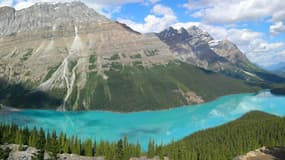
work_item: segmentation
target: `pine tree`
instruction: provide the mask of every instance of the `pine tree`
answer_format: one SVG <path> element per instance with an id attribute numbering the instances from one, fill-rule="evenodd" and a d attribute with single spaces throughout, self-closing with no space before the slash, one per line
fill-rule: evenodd
<path id="1" fill-rule="evenodd" d="M 92 142 L 89 138 L 88 140 L 84 142 L 82 146 L 84 147 L 82 147 L 83 149 L 84 155 L 88 156 L 92 156 L 93 155 L 93 151 Z"/>
<path id="2" fill-rule="evenodd" d="M 22 140 L 24 145 L 28 145 L 28 142 L 30 134 L 28 127 L 25 127 L 22 131 Z"/>
<path id="3" fill-rule="evenodd" d="M 147 156 L 149 158 L 153 158 L 155 153 L 154 141 L 152 140 L 150 140 L 148 145 L 148 149 Z"/>
<path id="4" fill-rule="evenodd" d="M 74 153 L 79 155 L 83 154 L 81 152 L 81 143 L 80 138 L 79 140 L 77 136 L 75 139 L 75 141 L 74 148 L 75 146 L 73 154 Z"/>
<path id="5" fill-rule="evenodd" d="M 60 145 L 58 141 L 57 136 L 55 131 L 53 131 L 51 138 L 50 147 L 49 145 L 49 150 L 51 153 L 51 157 L 53 160 L 57 160 L 58 159 L 57 154 L 59 153 L 60 149 Z"/>
<path id="6" fill-rule="evenodd" d="M 29 138 L 29 146 L 31 146 L 35 147 L 37 142 L 38 134 L 36 128 L 32 128 L 34 129 L 32 130 Z"/>
<path id="7" fill-rule="evenodd" d="M 93 152 L 92 156 L 95 156 L 96 154 L 96 148 L 97 144 L 96 139 L 95 137 L 93 144 Z"/>
<path id="8" fill-rule="evenodd" d="M 24 150 L 23 145 L 21 142 L 18 148 L 18 151 L 23 151 Z"/>
<path id="9" fill-rule="evenodd" d="M 64 151 L 64 147 L 66 146 L 66 142 L 67 140 L 66 135 L 62 132 L 61 132 L 59 137 L 60 147 L 60 153 L 63 153 Z"/>
<path id="10" fill-rule="evenodd" d="M 139 143 L 137 142 L 135 149 L 135 155 L 136 157 L 140 157 L 141 155 L 141 147 Z"/>
<path id="11" fill-rule="evenodd" d="M 39 138 L 38 136 L 36 145 L 37 151 L 32 158 L 34 160 L 44 160 L 45 147 L 46 141 L 44 130 L 41 127 L 39 134 Z"/>
<path id="12" fill-rule="evenodd" d="M 117 144 L 117 157 L 119 160 L 123 160 L 124 156 L 124 151 L 123 144 L 124 146 L 123 142 L 123 141 L 124 140 L 120 139 Z"/>
<path id="13" fill-rule="evenodd" d="M 45 149 L 48 151 L 50 151 L 51 143 L 51 137 L 49 131 L 47 133 L 46 140 Z"/>

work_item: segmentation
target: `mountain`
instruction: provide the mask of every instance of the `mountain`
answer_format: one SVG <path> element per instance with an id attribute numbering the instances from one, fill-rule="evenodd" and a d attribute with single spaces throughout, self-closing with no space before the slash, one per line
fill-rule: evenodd
<path id="1" fill-rule="evenodd" d="M 143 34 L 137 32 L 125 25 L 111 20 L 101 15 L 81 2 L 72 2 L 68 3 L 39 3 L 25 9 L 16 11 L 13 7 L 0 7 L 0 103 L 17 107 L 32 108 L 53 108 L 61 110 L 91 110 L 89 109 L 120 111 L 130 111 L 164 109 L 183 105 L 200 103 L 209 101 L 223 95 L 244 92 L 252 92 L 264 87 L 268 87 L 267 83 L 257 74 L 257 70 L 241 53 L 235 45 L 229 42 L 220 42 L 216 45 L 213 44 L 213 38 L 207 33 L 196 27 L 178 30 L 171 28 L 158 34 L 153 33 Z M 239 78 L 241 72 L 246 78 Z M 212 83 L 207 83 L 210 78 Z"/>
<path id="2" fill-rule="evenodd" d="M 154 34 L 149 34 L 143 35 L 132 30 L 126 26 L 117 22 L 112 21 L 94 11 L 81 2 L 73 2 L 71 3 L 60 3 L 54 4 L 44 3 L 36 4 L 29 8 L 17 11 L 14 8 L 4 7 L 0 9 L 0 32 L 1 38 L 0 42 L 1 70 L 1 76 L 7 81 L 14 83 L 20 83 L 26 86 L 35 88 L 34 91 L 41 91 L 62 94 L 57 96 L 61 98 L 65 93 L 64 100 L 64 106 L 70 98 L 74 94 L 78 94 L 88 83 L 87 79 L 93 74 L 106 80 L 109 79 L 104 72 L 113 66 L 136 65 L 151 66 L 154 64 L 167 64 L 170 60 L 174 60 L 174 56 L 170 52 L 165 44 L 160 41 Z M 97 84 L 94 82 L 94 90 Z M 84 100 L 87 105 L 88 100 Z"/>
<path id="3" fill-rule="evenodd" d="M 181 59 L 192 64 L 206 69 L 211 68 L 220 68 L 223 63 L 226 62 L 226 59 L 218 55 L 212 50 L 208 44 L 209 41 L 213 40 L 213 39 L 208 33 L 204 32 L 197 27 L 192 27 L 187 30 L 184 28 L 177 30 L 171 27 L 157 34 L 160 39 L 168 45 L 172 52 L 176 54 Z"/>
<path id="4" fill-rule="evenodd" d="M 168 45 L 170 49 L 179 59 L 183 61 L 203 68 L 209 70 L 222 73 L 228 76 L 254 82 L 262 83 L 263 80 L 270 81 L 277 81 L 275 82 L 284 81 L 281 77 L 270 78 L 274 75 L 259 68 L 255 65 L 250 62 L 247 58 L 239 49 L 236 45 L 228 40 L 223 40 L 219 41 L 214 39 L 210 34 L 202 30 L 195 26 L 194 26 L 187 29 L 183 28 L 175 29 L 171 27 L 157 34 L 160 39 Z"/>
<path id="5" fill-rule="evenodd" d="M 285 77 L 285 66 L 283 67 L 282 67 L 275 69 L 270 72 L 272 72 L 280 76 Z"/>
<path id="6" fill-rule="evenodd" d="M 279 70 L 277 69 L 284 68 L 285 67 L 285 63 L 283 62 L 278 62 L 280 63 L 270 65 L 268 66 L 261 66 L 264 68 L 270 71 Z"/>
<path id="7" fill-rule="evenodd" d="M 280 77 L 285 77 L 285 63 L 283 62 L 282 62 L 268 66 L 263 66 L 263 68 L 264 68 L 268 71 L 277 75 L 282 76 Z"/>
<path id="8" fill-rule="evenodd" d="M 284 67 L 280 69 L 275 73 L 277 73 L 281 76 L 285 77 L 285 67 Z"/>

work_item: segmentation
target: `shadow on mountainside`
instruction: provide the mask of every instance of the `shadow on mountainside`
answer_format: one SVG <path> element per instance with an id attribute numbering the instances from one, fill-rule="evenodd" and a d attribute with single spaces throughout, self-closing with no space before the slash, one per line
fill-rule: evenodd
<path id="1" fill-rule="evenodd" d="M 27 108 L 48 109 L 55 109 L 62 104 L 62 100 L 54 97 L 48 94 L 41 91 L 33 91 L 27 87 L 26 87 L 21 84 L 12 84 L 6 81 L 7 80 L 0 79 L 0 102 L 1 104 L 13 107 L 20 108 Z"/>

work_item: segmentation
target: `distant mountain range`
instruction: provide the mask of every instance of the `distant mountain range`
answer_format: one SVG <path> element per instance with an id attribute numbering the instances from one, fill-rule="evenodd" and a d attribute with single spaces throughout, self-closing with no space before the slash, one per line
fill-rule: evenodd
<path id="1" fill-rule="evenodd" d="M 10 7 L 0 7 L 0 73 L 1 81 L 0 102 L 4 104 L 18 107 L 55 108 L 59 110 L 88 110 L 93 109 L 119 111 L 131 111 L 155 109 L 161 109 L 205 102 L 226 94 L 255 91 L 264 88 L 269 88 L 271 84 L 285 82 L 284 78 L 274 76 L 251 63 L 235 44 L 227 40 L 218 41 L 213 39 L 208 33 L 196 27 L 176 29 L 171 27 L 159 33 L 152 33 L 142 34 L 133 30 L 124 24 L 113 21 L 101 15 L 81 2 L 51 4 L 47 3 L 39 3 L 25 9 L 17 11 Z"/>
<path id="2" fill-rule="evenodd" d="M 267 67 L 267 71 L 268 70 L 271 72 L 283 77 L 285 77 L 285 63 L 280 63 L 273 65 L 269 67 Z"/>

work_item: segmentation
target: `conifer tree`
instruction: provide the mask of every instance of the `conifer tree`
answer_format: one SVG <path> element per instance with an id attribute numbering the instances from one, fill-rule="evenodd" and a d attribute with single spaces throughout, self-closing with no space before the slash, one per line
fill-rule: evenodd
<path id="1" fill-rule="evenodd" d="M 85 141 L 82 146 L 83 149 L 82 149 L 84 153 L 84 155 L 88 156 L 92 156 L 93 154 L 93 150 L 92 141 L 89 139 Z"/>
<path id="2" fill-rule="evenodd" d="M 117 158 L 120 160 L 122 160 L 124 156 L 124 146 L 123 141 L 124 140 L 120 139 L 117 144 L 117 151 L 116 155 L 117 153 Z"/>
<path id="3" fill-rule="evenodd" d="M 139 143 L 137 142 L 135 149 L 135 155 L 133 156 L 137 157 L 141 156 L 141 147 Z"/>
<path id="4" fill-rule="evenodd" d="M 43 129 L 41 127 L 38 138 L 37 139 L 36 145 L 37 151 L 34 155 L 32 159 L 35 160 L 44 160 L 44 156 L 45 150 L 46 139 L 45 134 Z"/>
<path id="5" fill-rule="evenodd" d="M 153 140 L 150 140 L 148 145 L 148 149 L 147 156 L 149 158 L 153 158 L 155 153 L 155 149 L 154 142 Z"/>
<path id="6" fill-rule="evenodd" d="M 51 146 L 49 146 L 49 150 L 51 153 L 51 157 L 53 160 L 57 160 L 58 159 L 57 154 L 59 153 L 60 149 L 60 145 L 58 141 L 57 136 L 55 131 L 52 132 L 51 141 L 49 145 Z"/>

